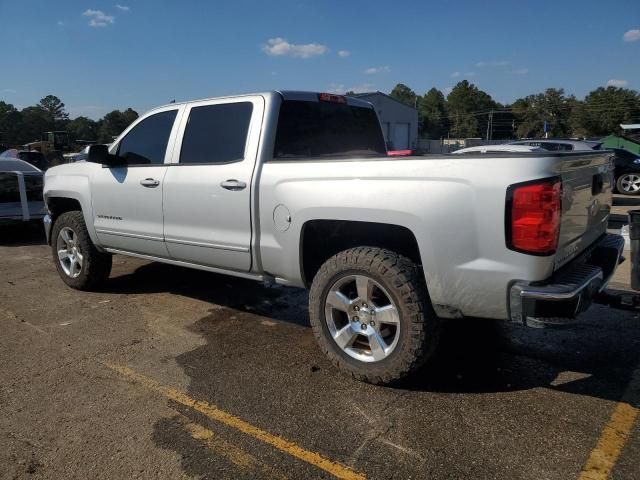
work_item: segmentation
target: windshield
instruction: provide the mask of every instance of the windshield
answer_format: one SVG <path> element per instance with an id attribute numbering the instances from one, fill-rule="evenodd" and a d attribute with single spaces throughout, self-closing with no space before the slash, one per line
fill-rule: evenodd
<path id="1" fill-rule="evenodd" d="M 7 171 L 36 172 L 41 171 L 30 164 L 21 160 L 3 157 L 0 156 L 0 171 Z"/>
<path id="2" fill-rule="evenodd" d="M 304 157 L 374 156 L 386 156 L 386 150 L 382 133 L 376 113 L 372 108 L 352 106 L 343 103 L 288 100 L 282 103 L 280 109 L 273 158 L 283 160 Z"/>

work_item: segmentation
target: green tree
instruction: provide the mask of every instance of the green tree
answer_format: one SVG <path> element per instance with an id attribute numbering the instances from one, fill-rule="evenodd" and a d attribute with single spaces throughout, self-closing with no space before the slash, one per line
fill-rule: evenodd
<path id="1" fill-rule="evenodd" d="M 446 106 L 448 116 L 451 124 L 450 131 L 452 137 L 465 138 L 481 136 L 479 129 L 480 125 L 478 119 L 484 115 L 485 123 L 488 116 L 489 110 L 501 107 L 487 93 L 479 89 L 473 84 L 465 80 L 463 80 L 456 84 L 447 97 Z"/>
<path id="2" fill-rule="evenodd" d="M 7 146 L 17 144 L 20 130 L 21 118 L 20 112 L 11 104 L 0 101 L 0 144 Z"/>
<path id="3" fill-rule="evenodd" d="M 81 116 L 72 120 L 68 123 L 66 128 L 69 132 L 72 139 L 75 140 L 96 140 L 98 135 L 98 122 L 83 116 Z"/>
<path id="4" fill-rule="evenodd" d="M 19 132 L 14 143 L 23 144 L 35 141 L 39 141 L 42 137 L 42 133 L 50 129 L 51 125 L 49 115 L 39 106 L 31 106 L 23 109 L 20 113 L 20 117 Z"/>
<path id="5" fill-rule="evenodd" d="M 45 113 L 50 123 L 49 129 L 55 129 L 58 127 L 58 123 L 62 121 L 68 120 L 69 116 L 65 109 L 65 104 L 57 97 L 53 95 L 48 95 L 41 99 L 38 105 Z"/>
<path id="6" fill-rule="evenodd" d="M 447 126 L 445 98 L 442 92 L 435 88 L 431 88 L 418 102 L 419 109 L 420 129 L 420 133 L 423 138 L 427 138 L 438 139 L 445 135 Z"/>
<path id="7" fill-rule="evenodd" d="M 602 136 L 620 132 L 620 123 L 631 123 L 640 118 L 640 94 L 632 90 L 610 86 L 597 88 L 589 93 L 585 98 L 573 111 L 571 117 L 571 125 L 574 131 L 585 136 Z"/>
<path id="8" fill-rule="evenodd" d="M 542 137 L 544 133 L 544 121 L 548 122 L 549 136 L 560 137 L 569 135 L 571 131 L 570 119 L 572 110 L 578 103 L 574 96 L 565 96 L 564 89 L 548 88 L 542 93 L 532 95 L 516 100 L 512 106 L 513 111 L 519 124 L 516 133 L 521 137 Z"/>
<path id="9" fill-rule="evenodd" d="M 107 113 L 101 120 L 98 135 L 98 141 L 102 143 L 111 143 L 113 139 L 125 130 L 134 120 L 138 118 L 138 113 L 129 108 L 123 112 L 117 110 Z"/>
<path id="10" fill-rule="evenodd" d="M 390 94 L 391 97 L 414 108 L 416 107 L 417 99 L 416 93 L 407 86 L 403 84 L 399 83 L 393 89 Z"/>

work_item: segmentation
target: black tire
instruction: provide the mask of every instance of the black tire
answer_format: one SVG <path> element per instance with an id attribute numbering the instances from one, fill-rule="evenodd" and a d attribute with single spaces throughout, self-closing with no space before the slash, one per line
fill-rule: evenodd
<path id="1" fill-rule="evenodd" d="M 52 229 L 51 242 L 53 261 L 62 280 L 70 287 L 80 290 L 92 290 L 105 281 L 110 275 L 112 264 L 112 255 L 105 253 L 99 252 L 91 240 L 87 230 L 82 211 L 70 211 L 62 214 L 56 219 Z M 64 271 L 59 258 L 57 244 L 60 233 L 65 228 L 71 229 L 77 237 L 76 243 L 83 257 L 80 273 L 74 278 Z"/>
<path id="2" fill-rule="evenodd" d="M 625 190 L 623 186 L 623 181 L 628 177 L 632 175 L 635 177 L 640 177 L 640 173 L 632 172 L 628 172 L 621 175 L 616 181 L 616 187 L 617 193 L 629 196 L 636 196 L 640 194 L 640 190 L 634 192 L 632 191 Z"/>
<path id="3" fill-rule="evenodd" d="M 418 370 L 432 355 L 439 341 L 441 326 L 441 320 L 436 316 L 430 301 L 422 273 L 417 265 L 407 258 L 392 251 L 371 247 L 357 247 L 336 254 L 323 264 L 313 280 L 309 298 L 310 320 L 315 337 L 321 349 L 338 369 L 359 380 L 374 384 L 391 384 L 399 382 Z M 394 350 L 384 359 L 369 363 L 353 358 L 342 349 L 334 340 L 330 332 L 325 315 L 325 302 L 332 286 L 342 278 L 351 275 L 364 275 L 381 285 L 395 304 L 399 318 L 398 340 Z"/>

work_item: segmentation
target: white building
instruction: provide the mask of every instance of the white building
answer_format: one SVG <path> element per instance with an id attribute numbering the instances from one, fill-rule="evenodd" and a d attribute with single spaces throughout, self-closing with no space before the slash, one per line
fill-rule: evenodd
<path id="1" fill-rule="evenodd" d="M 352 96 L 368 101 L 374 106 L 380 120 L 384 136 L 389 148 L 394 150 L 413 149 L 417 148 L 418 130 L 418 110 L 399 101 L 382 92 L 377 91 L 356 94 Z"/>

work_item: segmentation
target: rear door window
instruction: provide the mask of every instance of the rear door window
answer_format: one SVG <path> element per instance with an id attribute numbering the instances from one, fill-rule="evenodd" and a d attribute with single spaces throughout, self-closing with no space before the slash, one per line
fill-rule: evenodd
<path id="1" fill-rule="evenodd" d="M 229 163 L 243 160 L 253 107 L 251 101 L 193 107 L 190 112 L 182 143 L 179 164 L 216 164 Z"/>
<path id="2" fill-rule="evenodd" d="M 273 157 L 278 160 L 295 160 L 306 157 L 386 156 L 386 149 L 384 139 L 378 117 L 373 109 L 334 102 L 286 100 L 281 103 L 278 122 Z"/>
<path id="3" fill-rule="evenodd" d="M 177 110 L 169 110 L 152 115 L 146 118 L 136 125 L 121 141 L 118 148 L 118 156 L 125 158 L 128 165 L 158 165 L 163 164 L 170 134 L 177 114 Z"/>

